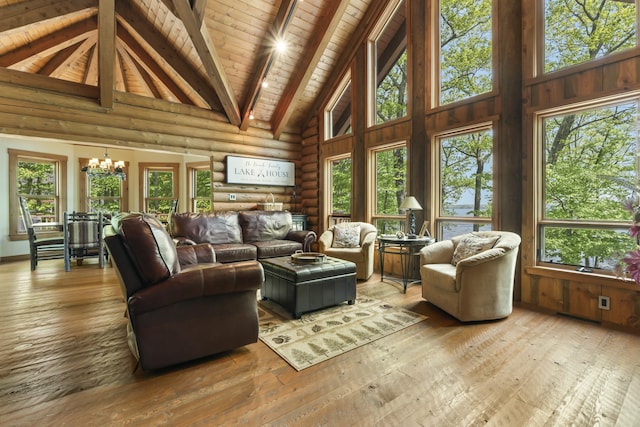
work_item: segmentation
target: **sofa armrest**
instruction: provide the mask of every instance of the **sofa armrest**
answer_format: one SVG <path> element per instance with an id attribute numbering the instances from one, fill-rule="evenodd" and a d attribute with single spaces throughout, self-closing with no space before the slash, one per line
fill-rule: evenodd
<path id="1" fill-rule="evenodd" d="M 178 246 L 176 248 L 180 265 L 184 268 L 186 266 L 204 263 L 215 263 L 216 259 L 215 252 L 212 246 L 207 243 L 202 244 Z"/>
<path id="2" fill-rule="evenodd" d="M 308 252 L 311 250 L 311 246 L 316 242 L 317 236 L 314 231 L 306 230 L 291 230 L 287 233 L 286 240 L 290 240 L 302 243 L 303 247 L 303 251 Z"/>
<path id="3" fill-rule="evenodd" d="M 194 245 L 198 244 L 196 242 L 192 240 L 185 237 L 181 237 L 179 236 L 177 237 L 173 237 L 174 244 L 178 247 L 181 246 Z"/>
<path id="4" fill-rule="evenodd" d="M 132 295 L 127 301 L 130 314 L 139 314 L 155 310 L 188 300 L 211 296 L 244 292 L 250 291 L 255 292 L 261 287 L 264 280 L 264 272 L 261 264 L 256 261 L 248 261 L 228 264 L 201 264 L 190 267 L 160 283 L 145 288 Z"/>
<path id="5" fill-rule="evenodd" d="M 326 249 L 331 248 L 333 243 L 333 231 L 331 230 L 326 230 L 321 234 L 319 239 L 318 240 L 319 251 L 323 253 L 324 253 Z"/>
<path id="6" fill-rule="evenodd" d="M 440 264 L 451 263 L 454 251 L 454 243 L 450 240 L 443 240 L 423 247 L 420 251 L 420 265 L 431 264 Z"/>

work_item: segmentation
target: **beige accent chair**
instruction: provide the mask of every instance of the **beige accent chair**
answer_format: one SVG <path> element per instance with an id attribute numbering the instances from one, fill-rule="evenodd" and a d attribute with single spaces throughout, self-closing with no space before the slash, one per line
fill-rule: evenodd
<path id="1" fill-rule="evenodd" d="M 514 281 L 518 250 L 522 239 L 515 233 L 503 231 L 487 231 L 462 235 L 426 246 L 420 252 L 420 270 L 423 298 L 460 320 L 464 322 L 500 319 L 509 316 L 512 311 Z M 477 236 L 486 238 L 499 237 L 497 241 L 484 248 L 475 247 L 480 251 L 474 254 L 468 251 L 462 256 L 467 255 L 453 266 L 452 261 L 457 248 L 463 241 L 463 246 Z"/>
<path id="2" fill-rule="evenodd" d="M 321 235 L 318 241 L 319 251 L 329 256 L 353 262 L 356 264 L 356 278 L 362 280 L 368 280 L 373 273 L 374 267 L 374 248 L 377 235 L 377 229 L 371 224 L 363 222 L 348 222 L 341 223 L 337 226 L 360 226 L 360 232 L 359 247 L 333 247 L 334 241 L 334 230 L 336 226 L 332 226 Z"/>

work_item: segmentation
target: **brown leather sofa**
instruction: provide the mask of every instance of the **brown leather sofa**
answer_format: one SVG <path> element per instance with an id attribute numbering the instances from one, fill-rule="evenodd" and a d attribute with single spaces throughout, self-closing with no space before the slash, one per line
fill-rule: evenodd
<path id="1" fill-rule="evenodd" d="M 265 280 L 261 263 L 254 261 L 225 264 L 218 263 L 211 245 L 206 244 L 177 247 L 161 223 L 153 216 L 141 213 L 116 215 L 104 231 L 106 245 L 120 281 L 127 308 L 129 346 L 144 370 L 152 370 L 222 352 L 258 341 L 257 291 Z"/>
<path id="2" fill-rule="evenodd" d="M 307 230 L 293 230 L 292 216 L 290 212 L 284 211 L 231 211 L 208 213 L 177 213 L 171 216 L 170 227 L 172 236 L 177 246 L 190 245 L 201 243 L 208 243 L 213 246 L 218 262 L 227 263 L 250 260 L 259 260 L 267 258 L 290 255 L 299 250 L 310 251 L 312 245 L 316 240 L 315 232 Z"/>

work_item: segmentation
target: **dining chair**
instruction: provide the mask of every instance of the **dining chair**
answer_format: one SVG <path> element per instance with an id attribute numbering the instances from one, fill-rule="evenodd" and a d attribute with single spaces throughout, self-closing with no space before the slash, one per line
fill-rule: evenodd
<path id="1" fill-rule="evenodd" d="M 80 266 L 85 258 L 94 257 L 98 257 L 99 261 L 99 267 L 103 269 L 105 255 L 103 239 L 102 235 L 103 231 L 104 220 L 102 212 L 74 212 L 64 212 L 64 253 L 65 271 L 70 271 L 71 259 L 75 259 L 77 264 Z"/>
<path id="2" fill-rule="evenodd" d="M 18 196 L 21 213 L 28 236 L 29 243 L 31 270 L 35 271 L 39 260 L 60 259 L 64 258 L 64 240 L 63 236 L 47 237 L 38 237 L 37 229 L 42 227 L 33 223 L 33 219 L 30 213 L 26 197 Z M 44 225 L 50 226 L 49 222 L 41 224 Z"/>

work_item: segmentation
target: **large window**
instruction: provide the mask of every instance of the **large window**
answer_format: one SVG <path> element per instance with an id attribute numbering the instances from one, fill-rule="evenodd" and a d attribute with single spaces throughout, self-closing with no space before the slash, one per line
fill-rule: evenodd
<path id="1" fill-rule="evenodd" d="M 350 75 L 343 79 L 338 89 L 330 101 L 325 111 L 325 140 L 352 133 L 351 117 L 352 101 L 351 82 Z"/>
<path id="2" fill-rule="evenodd" d="M 634 245 L 627 233 L 632 220 L 621 204 L 631 193 L 626 183 L 635 184 L 638 176 L 637 148 L 638 98 L 624 102 L 565 112 L 540 117 L 540 151 L 543 162 L 542 174 L 542 217 L 539 222 L 540 243 L 539 254 L 541 262 L 581 266 L 608 270 L 612 269 L 619 257 Z"/>
<path id="3" fill-rule="evenodd" d="M 82 174 L 79 181 L 80 185 L 80 199 L 79 210 L 94 212 L 112 213 L 128 211 L 128 182 L 116 176 L 93 176 L 86 174 Z M 89 159 L 81 158 L 79 160 L 81 168 L 88 164 Z M 126 171 L 129 165 L 125 165 Z"/>
<path id="4" fill-rule="evenodd" d="M 375 31 L 371 43 L 374 62 L 373 75 L 370 80 L 374 84 L 375 102 L 370 119 L 370 125 L 378 124 L 408 116 L 408 83 L 406 17 L 406 9 L 404 0 L 395 3 L 395 8 L 388 10 L 388 16 L 381 21 L 386 25 Z"/>
<path id="5" fill-rule="evenodd" d="M 345 156 L 334 158 L 328 160 L 328 175 L 329 179 L 328 184 L 329 193 L 331 196 L 329 203 L 329 226 L 341 221 L 349 220 L 351 211 L 352 175 L 352 162 L 351 157 Z"/>
<path id="6" fill-rule="evenodd" d="M 436 219 L 436 238 L 441 239 L 448 239 L 454 236 L 474 231 L 491 230 L 493 191 L 493 133 L 489 126 L 472 131 L 456 134 L 444 135 L 438 138 L 439 177 L 440 189 L 439 207 Z"/>
<path id="7" fill-rule="evenodd" d="M 492 87 L 492 0 L 440 0 L 439 30 L 440 48 L 439 60 L 440 64 L 440 104 L 446 104 L 462 100 L 480 94 L 490 92 Z"/>
<path id="8" fill-rule="evenodd" d="M 9 193 L 13 196 L 8 199 L 12 215 L 10 231 L 12 238 L 26 238 L 26 229 L 20 211 L 17 195 L 25 197 L 34 223 L 45 222 L 62 222 L 62 212 L 66 207 L 66 185 L 67 157 L 9 149 Z"/>
<path id="9" fill-rule="evenodd" d="M 544 71 L 549 72 L 602 57 L 622 50 L 635 47 L 637 43 L 636 25 L 637 21 L 637 6 L 634 0 L 539 0 L 544 2 L 544 61 L 540 61 L 544 66 Z"/>
<path id="10" fill-rule="evenodd" d="M 188 211 L 195 212 L 209 212 L 213 211 L 212 195 L 211 191 L 212 175 L 210 164 L 206 162 L 188 163 L 188 180 L 190 204 Z"/>
<path id="11" fill-rule="evenodd" d="M 178 180 L 179 164 L 160 164 L 140 163 L 140 176 L 143 177 L 143 190 L 141 194 L 143 198 L 141 205 L 144 211 L 154 214 L 164 221 L 167 221 L 171 206 L 173 200 L 178 199 Z"/>
<path id="12" fill-rule="evenodd" d="M 375 150 L 372 157 L 374 164 L 372 170 L 374 174 L 375 189 L 374 212 L 372 220 L 377 229 L 379 234 L 394 234 L 398 231 L 405 231 L 406 218 L 404 213 L 399 207 L 406 196 L 407 180 L 407 150 L 405 142 Z"/>

